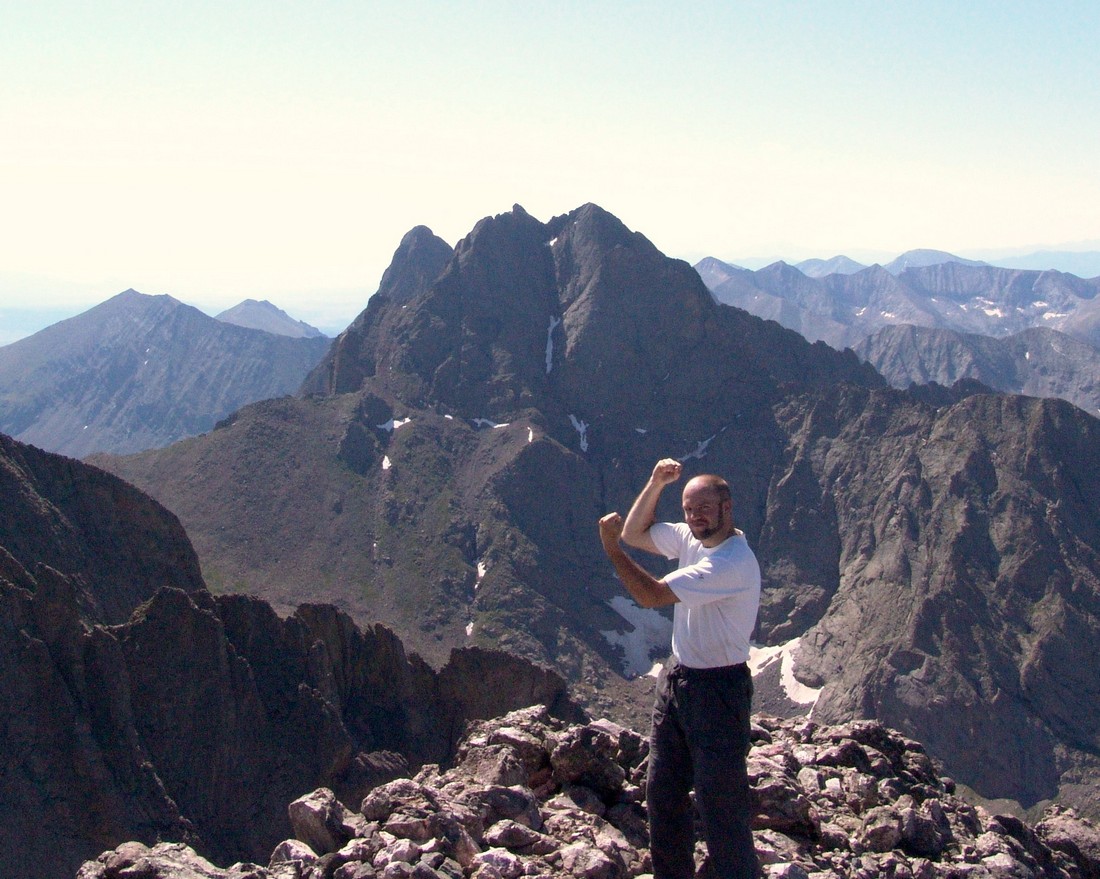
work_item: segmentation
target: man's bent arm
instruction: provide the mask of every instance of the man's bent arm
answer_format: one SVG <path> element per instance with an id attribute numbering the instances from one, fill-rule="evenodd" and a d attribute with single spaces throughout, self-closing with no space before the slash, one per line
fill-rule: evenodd
<path id="1" fill-rule="evenodd" d="M 679 599 L 666 583 L 656 578 L 643 568 L 626 553 L 619 542 L 623 529 L 623 518 L 617 513 L 612 513 L 603 517 L 599 524 L 602 544 L 620 579 L 637 604 L 645 608 L 654 608 L 676 603 Z"/>
<path id="2" fill-rule="evenodd" d="M 622 528 L 622 540 L 630 546 L 656 554 L 661 554 L 648 533 L 656 518 L 656 507 L 664 487 L 679 478 L 681 473 L 681 464 L 673 459 L 662 459 L 655 466 L 651 476 L 629 510 Z"/>

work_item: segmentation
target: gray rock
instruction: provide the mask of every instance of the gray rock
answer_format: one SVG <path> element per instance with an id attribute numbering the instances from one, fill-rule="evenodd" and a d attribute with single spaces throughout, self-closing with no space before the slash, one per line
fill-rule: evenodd
<path id="1" fill-rule="evenodd" d="M 530 876 L 581 879 L 633 879 L 651 872 L 644 804 L 620 798 L 630 782 L 605 792 L 611 806 L 578 782 L 560 782 L 540 797 L 523 785 L 503 786 L 478 780 L 468 769 L 479 748 L 497 749 L 507 737 L 566 743 L 559 764 L 583 775 L 593 764 L 580 756 L 579 742 L 599 742 L 591 759 L 601 767 L 613 750 L 621 758 L 622 733 L 580 725 L 542 729 L 528 716 L 521 728 L 507 722 L 480 723 L 462 747 L 467 759 L 448 770 L 428 765 L 413 779 L 398 779 L 375 788 L 363 801 L 363 820 L 350 823 L 331 791 L 322 788 L 294 802 L 295 827 L 321 849 L 330 849 L 341 833 L 353 834 L 340 848 L 319 854 L 301 841 L 288 840 L 276 847 L 267 868 L 243 864 L 220 870 L 185 846 L 126 844 L 82 866 L 79 879 L 360 879 L 519 879 Z M 757 722 L 769 735 L 757 737 L 749 761 L 754 800 L 754 841 L 764 876 L 791 879 L 878 879 L 1099 879 L 1097 828 L 1069 812 L 1052 808 L 1035 828 L 1007 815 L 992 816 L 955 796 L 941 780 L 935 787 L 909 770 L 924 755 L 919 745 L 889 730 L 867 725 L 832 727 L 758 716 Z M 864 762 L 876 773 L 888 764 L 896 774 L 881 778 L 847 764 Z M 700 841 L 696 848 L 697 868 L 706 871 L 706 846 Z M 522 737 L 508 731 L 491 742 L 496 730 L 520 729 Z M 598 801 L 603 811 L 584 808 L 584 803 Z M 903 793 L 879 802 L 891 790 Z"/>
<path id="2" fill-rule="evenodd" d="M 288 807 L 288 813 L 296 839 L 305 843 L 315 852 L 321 855 L 336 851 L 351 839 L 365 830 L 365 823 L 362 817 L 353 814 L 337 800 L 333 792 L 327 788 L 321 788 L 294 801 Z"/>

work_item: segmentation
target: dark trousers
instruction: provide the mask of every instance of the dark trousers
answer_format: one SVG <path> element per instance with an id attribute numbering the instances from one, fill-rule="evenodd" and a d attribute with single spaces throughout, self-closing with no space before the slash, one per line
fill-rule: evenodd
<path id="1" fill-rule="evenodd" d="M 693 787 L 709 856 L 710 874 L 717 879 L 749 879 L 758 873 L 751 828 L 751 815 L 746 760 L 750 744 L 750 713 L 753 688 L 751 674 L 744 664 L 713 669 L 691 669 L 675 664 L 659 677 L 653 716 L 647 792 L 654 879 L 694 879 L 694 822 L 689 794 Z"/>

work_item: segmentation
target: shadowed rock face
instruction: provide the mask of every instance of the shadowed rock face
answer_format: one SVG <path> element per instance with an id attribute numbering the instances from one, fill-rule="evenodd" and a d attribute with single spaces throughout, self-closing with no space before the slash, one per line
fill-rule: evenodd
<path id="1" fill-rule="evenodd" d="M 153 848 L 130 842 L 82 865 L 78 879 L 112 879 L 138 874 L 155 879 L 192 875 L 213 878 L 418 876 L 424 879 L 525 875 L 623 879 L 651 873 L 645 802 L 647 743 L 638 733 L 602 719 L 581 725 L 556 722 L 542 709 L 526 709 L 474 725 L 459 746 L 455 766 L 442 772 L 437 765 L 378 786 L 349 806 L 328 789 L 320 788 L 290 803 L 288 810 L 294 836 L 277 844 L 265 866 L 250 864 L 220 870 L 184 844 L 163 843 Z M 873 721 L 833 726 L 765 716 L 755 717 L 749 763 L 755 848 L 765 876 L 980 876 L 1085 879 L 1100 871 L 1100 830 L 1062 809 L 1050 809 L 1036 825 L 974 807 L 956 796 L 953 781 L 940 777 L 921 745 Z M 696 852 L 701 875 L 705 875 L 706 850 L 701 843 Z"/>
<path id="2" fill-rule="evenodd" d="M 695 272 L 593 205 L 543 223 L 519 209 L 483 221 L 447 255 L 435 244 L 431 260 L 396 259 L 386 285 L 355 324 L 356 339 L 306 396 L 249 406 L 207 437 L 104 465 L 146 489 L 180 516 L 218 590 L 255 591 L 287 613 L 305 599 L 335 602 L 362 625 L 381 620 L 437 669 L 463 643 L 505 648 L 556 669 L 590 711 L 644 726 L 650 686 L 623 675 L 622 637 L 636 632 L 610 603 L 622 593 L 599 546 L 595 522 L 604 511 L 626 508 L 660 456 L 684 459 L 686 473 L 721 472 L 734 488 L 736 520 L 762 561 L 765 582 L 757 640 L 773 646 L 800 638 L 793 669 L 803 683 L 821 689 L 813 715 L 831 721 L 874 717 L 928 744 L 953 775 L 988 797 L 1017 799 L 1027 808 L 1055 796 L 1098 815 L 1094 718 L 1075 707 L 1100 692 L 1097 531 L 1100 479 L 1091 464 L 1100 423 L 1065 402 L 996 395 L 977 383 L 896 391 L 858 359 L 714 301 Z M 667 493 L 657 514 L 679 518 L 676 492 Z M 668 651 L 665 643 L 641 645 L 651 660 Z M 397 282 L 407 261 L 418 267 L 406 285 Z"/>
<path id="3" fill-rule="evenodd" d="M 0 574 L 16 585 L 26 585 L 41 575 L 67 582 L 82 614 L 92 621 L 113 624 L 126 620 L 134 608 L 164 585 L 190 592 L 205 591 L 196 555 L 178 520 L 145 494 L 108 473 L 18 442 L 0 433 Z M 48 575 L 38 574 L 43 566 L 53 570 Z"/>
<path id="4" fill-rule="evenodd" d="M 458 653 L 439 673 L 406 652 L 399 640 L 380 625 L 363 630 L 331 606 L 311 605 L 282 620 L 262 600 L 234 595 L 214 599 L 203 586 L 194 552 L 174 515 L 107 472 L 0 437 L 0 822 L 0 874 L 10 878 L 71 874 L 83 859 L 125 840 L 179 839 L 220 860 L 259 857 L 287 833 L 286 801 L 323 784 L 354 800 L 378 783 L 424 762 L 448 763 L 465 721 L 531 703 L 547 704 L 564 716 L 578 716 L 559 677 L 515 657 L 472 648 Z"/>

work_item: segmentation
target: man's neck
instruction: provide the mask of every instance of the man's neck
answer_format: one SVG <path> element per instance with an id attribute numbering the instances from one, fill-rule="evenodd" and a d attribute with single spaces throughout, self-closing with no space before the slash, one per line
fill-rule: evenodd
<path id="1" fill-rule="evenodd" d="M 729 538 L 740 533 L 738 529 L 731 526 L 728 530 L 718 533 L 707 539 L 700 541 L 703 546 L 707 548 L 714 548 L 725 542 Z"/>

